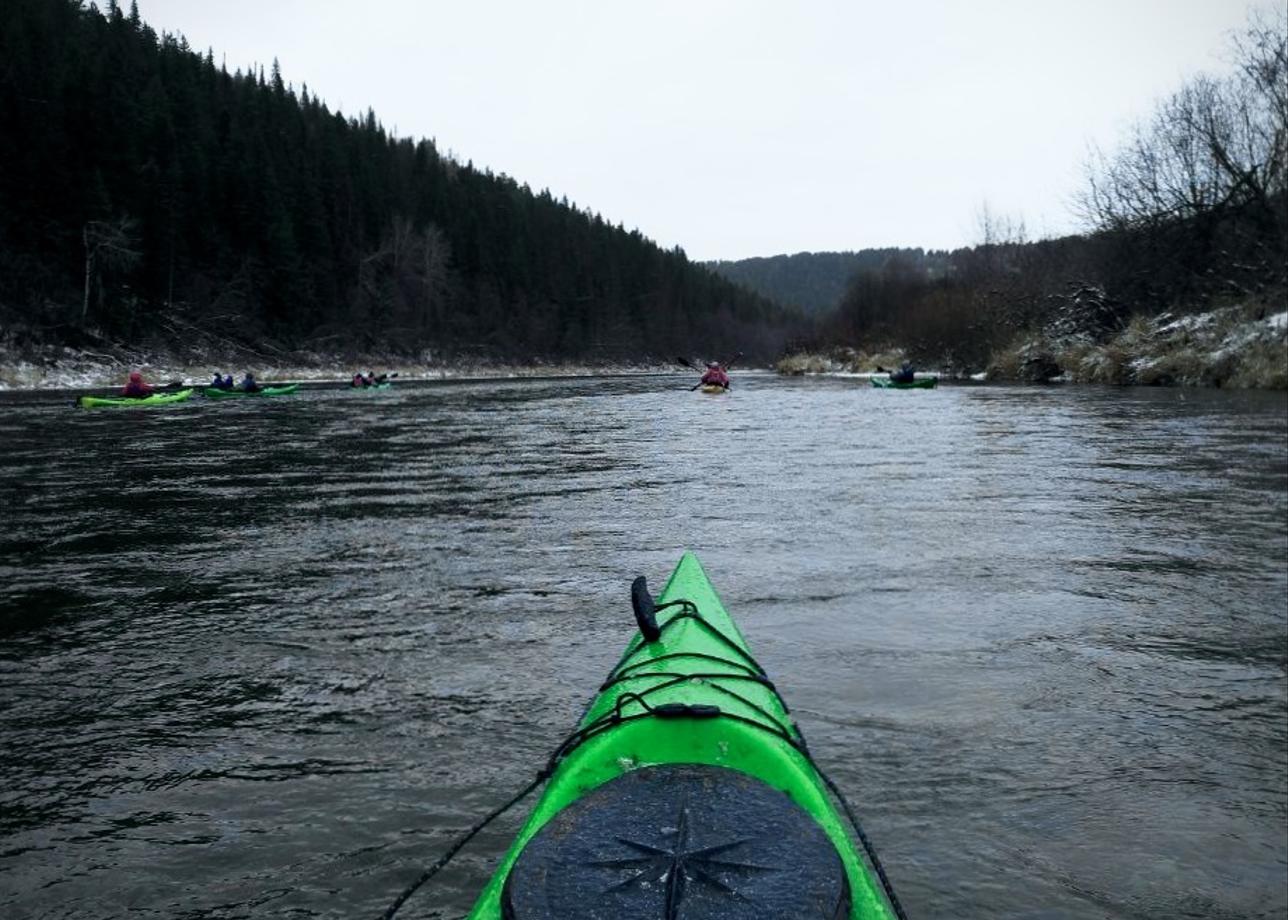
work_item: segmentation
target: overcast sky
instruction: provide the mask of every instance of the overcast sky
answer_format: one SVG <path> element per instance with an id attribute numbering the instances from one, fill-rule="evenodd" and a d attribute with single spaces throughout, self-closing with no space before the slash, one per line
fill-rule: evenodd
<path id="1" fill-rule="evenodd" d="M 700 260 L 896 245 L 948 248 L 977 242 L 980 207 L 1025 220 L 1031 237 L 1077 230 L 1069 205 L 1090 142 L 1111 148 L 1126 126 L 1195 71 L 1225 69 L 1226 34 L 1246 21 L 1246 0 L 583 0 L 363 0 L 140 0 L 140 14 L 158 31 L 182 32 L 198 51 L 211 47 L 230 70 L 279 58 L 285 79 L 352 115 L 372 107 L 386 127 L 403 136 L 436 138 L 440 150 L 555 193 Z"/>

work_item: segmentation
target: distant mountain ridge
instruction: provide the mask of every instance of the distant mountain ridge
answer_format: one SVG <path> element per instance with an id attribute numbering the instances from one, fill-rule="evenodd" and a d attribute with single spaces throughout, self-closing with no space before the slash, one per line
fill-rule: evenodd
<path id="1" fill-rule="evenodd" d="M 895 259 L 932 280 L 951 272 L 951 260 L 948 252 L 912 248 L 892 247 L 838 252 L 802 252 L 794 254 L 706 262 L 707 266 L 719 274 L 783 305 L 796 306 L 811 314 L 824 313 L 838 306 L 845 294 L 850 280 L 860 272 L 879 272 Z"/>

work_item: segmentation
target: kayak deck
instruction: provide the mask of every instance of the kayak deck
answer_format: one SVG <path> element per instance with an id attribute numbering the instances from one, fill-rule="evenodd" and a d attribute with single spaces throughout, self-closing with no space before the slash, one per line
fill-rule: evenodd
<path id="1" fill-rule="evenodd" d="M 872 387 L 898 389 L 923 389 L 936 388 L 938 381 L 938 377 L 931 377 L 914 380 L 910 382 L 900 382 L 891 380 L 887 377 L 870 377 Z"/>
<path id="2" fill-rule="evenodd" d="M 652 643 L 637 634 L 589 707 L 578 728 L 552 760 L 556 765 L 545 791 L 470 914 L 468 920 L 499 920 L 503 917 L 502 896 L 507 877 L 529 843 L 547 823 L 589 793 L 633 771 L 668 765 L 707 765 L 749 776 L 784 793 L 818 825 L 837 851 L 848 883 L 851 920 L 888 920 L 892 915 L 828 796 L 823 779 L 806 754 L 803 740 L 774 686 L 752 656 L 693 553 L 684 554 L 657 602 L 660 633 Z"/>
<path id="3" fill-rule="evenodd" d="M 172 404 L 185 401 L 192 395 L 193 389 L 184 389 L 170 393 L 154 393 L 149 396 L 141 398 L 125 397 L 104 397 L 84 396 L 78 397 L 77 404 L 83 408 L 147 408 Z"/>
<path id="4" fill-rule="evenodd" d="M 228 390 L 211 387 L 205 388 L 204 395 L 208 398 L 267 397 L 290 395 L 296 393 L 299 388 L 299 384 L 290 384 L 282 386 L 267 386 L 255 391 L 249 391 L 237 389 Z"/>

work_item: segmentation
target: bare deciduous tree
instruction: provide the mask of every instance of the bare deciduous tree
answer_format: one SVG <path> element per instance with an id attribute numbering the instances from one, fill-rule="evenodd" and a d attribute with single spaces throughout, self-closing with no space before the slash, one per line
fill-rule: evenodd
<path id="1" fill-rule="evenodd" d="M 1288 103 L 1287 14 L 1279 13 L 1274 16 L 1254 15 L 1247 29 L 1233 41 L 1236 69 L 1231 76 L 1220 79 L 1205 75 L 1194 77 L 1159 105 L 1151 119 L 1134 127 L 1126 143 L 1111 155 L 1094 149 L 1087 164 L 1087 184 L 1077 203 L 1084 219 L 1096 230 L 1147 229 L 1163 223 L 1250 206 L 1268 218 L 1285 191 L 1286 109 Z M 1272 230 L 1282 240 L 1286 229 L 1280 224 Z"/>
<path id="2" fill-rule="evenodd" d="M 82 232 L 86 260 L 83 303 L 81 317 L 82 323 L 87 319 L 90 305 L 91 291 L 97 292 L 100 303 L 102 298 L 102 278 L 105 273 L 127 269 L 137 264 L 141 256 L 137 249 L 137 222 L 125 215 L 112 221 L 89 221 L 84 226 Z"/>
<path id="3" fill-rule="evenodd" d="M 409 218 L 400 215 L 395 217 L 379 248 L 363 257 L 360 265 L 359 278 L 362 295 L 377 314 L 387 317 L 399 316 L 417 326 L 420 332 L 441 321 L 441 305 L 449 290 L 451 247 L 446 235 L 439 227 L 431 223 L 418 232 Z"/>

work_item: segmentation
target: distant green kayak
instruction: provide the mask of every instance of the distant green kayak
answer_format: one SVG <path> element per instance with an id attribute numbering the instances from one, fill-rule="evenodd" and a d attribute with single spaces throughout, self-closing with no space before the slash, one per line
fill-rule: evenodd
<path id="1" fill-rule="evenodd" d="M 862 858 L 780 695 L 753 657 L 694 554 L 685 553 L 655 603 L 640 578 L 632 590 L 640 628 L 573 732 L 555 754 L 547 787 L 469 915 L 468 920 L 584 920 L 669 917 L 858 920 L 892 920 L 896 912 L 883 895 L 876 863 Z"/>
<path id="2" fill-rule="evenodd" d="M 282 386 L 269 386 L 250 392 L 238 389 L 227 390 L 210 387 L 205 388 L 204 395 L 209 398 L 219 399 L 241 397 L 266 397 L 290 395 L 296 393 L 299 388 L 299 383 Z"/>
<path id="3" fill-rule="evenodd" d="M 871 377 L 871 385 L 878 388 L 908 389 L 935 388 L 938 381 L 937 377 L 918 379 L 911 382 L 895 382 L 886 377 Z"/>
<path id="4" fill-rule="evenodd" d="M 179 391 L 164 393 L 156 393 L 144 398 L 82 396 L 77 399 L 78 405 L 84 408 L 150 408 L 186 401 L 193 393 L 193 389 L 184 389 Z"/>

